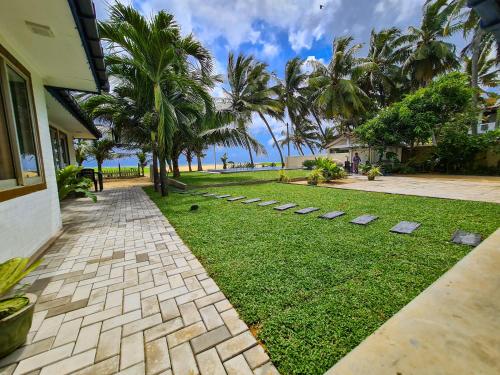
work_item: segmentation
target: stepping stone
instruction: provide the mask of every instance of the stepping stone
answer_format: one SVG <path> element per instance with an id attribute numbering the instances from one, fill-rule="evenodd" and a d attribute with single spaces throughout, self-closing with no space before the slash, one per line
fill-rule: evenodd
<path id="1" fill-rule="evenodd" d="M 378 216 L 368 215 L 362 215 L 349 222 L 351 223 L 361 225 L 366 225 L 375 220 L 378 219 Z"/>
<path id="2" fill-rule="evenodd" d="M 320 216 L 318 217 L 321 218 L 330 220 L 341 216 L 345 214 L 345 212 L 341 211 L 333 211 Z"/>
<path id="3" fill-rule="evenodd" d="M 460 230 L 457 230 L 453 235 L 451 240 L 453 243 L 474 246 L 474 247 L 480 244 L 482 241 L 481 235 L 476 233 L 471 233 Z"/>
<path id="4" fill-rule="evenodd" d="M 262 200 L 259 198 L 255 198 L 253 199 L 246 200 L 240 203 L 247 204 L 258 202 Z"/>
<path id="5" fill-rule="evenodd" d="M 296 214 L 307 214 L 312 212 L 320 210 L 318 209 L 320 208 L 311 207 L 307 207 L 309 208 L 305 208 L 295 211 Z"/>
<path id="6" fill-rule="evenodd" d="M 396 225 L 392 228 L 389 230 L 392 232 L 402 234 L 409 234 L 416 230 L 422 224 L 415 222 L 402 221 Z"/>
<path id="7" fill-rule="evenodd" d="M 232 195 L 228 194 L 225 194 L 223 195 L 214 196 L 218 199 L 221 199 L 230 197 Z"/>
<path id="8" fill-rule="evenodd" d="M 217 195 L 214 193 L 207 193 L 209 194 L 204 194 L 203 197 L 212 197 Z"/>
<path id="9" fill-rule="evenodd" d="M 274 207 L 274 209 L 280 211 L 284 211 L 286 210 L 297 206 L 297 204 L 289 203 L 290 204 L 285 204 L 280 206 Z"/>
<path id="10" fill-rule="evenodd" d="M 266 206 L 278 203 L 278 201 L 274 200 L 269 200 L 271 201 L 266 201 L 258 204 L 258 206 Z"/>
<path id="11" fill-rule="evenodd" d="M 239 200 L 246 198 L 245 196 L 237 196 L 239 197 L 235 197 L 227 199 L 227 201 L 231 202 Z"/>

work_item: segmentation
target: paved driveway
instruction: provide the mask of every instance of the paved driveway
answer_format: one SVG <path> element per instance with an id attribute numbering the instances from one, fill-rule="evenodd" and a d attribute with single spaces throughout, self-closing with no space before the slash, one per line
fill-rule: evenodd
<path id="1" fill-rule="evenodd" d="M 178 236 L 173 228 L 140 187 L 104 191 L 96 204 L 81 199 L 65 204 L 63 211 L 66 231 L 45 254 L 43 265 L 26 280 L 32 283 L 29 291 L 38 295 L 32 327 L 26 345 L 0 361 L 0 374 L 22 374 L 59 375 L 71 373 L 80 374 L 160 374 L 164 375 L 203 374 L 277 374 L 268 357 L 227 299 L 199 262 Z"/>
<path id="2" fill-rule="evenodd" d="M 500 203 L 500 177 L 462 176 L 417 175 L 411 175 L 409 176 L 383 176 L 379 177 L 374 181 L 368 181 L 365 176 L 356 176 L 337 182 L 330 184 L 323 184 L 323 186 L 335 188 L 359 190 L 397 194 L 422 196 L 463 200 L 479 201 Z"/>

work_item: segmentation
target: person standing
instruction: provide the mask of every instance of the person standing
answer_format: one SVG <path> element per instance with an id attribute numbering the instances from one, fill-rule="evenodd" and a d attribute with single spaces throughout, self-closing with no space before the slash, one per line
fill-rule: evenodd
<path id="1" fill-rule="evenodd" d="M 358 153 L 356 152 L 354 157 L 353 158 L 352 163 L 353 161 L 353 171 L 355 174 L 359 174 L 359 165 L 361 161 L 361 159 Z"/>

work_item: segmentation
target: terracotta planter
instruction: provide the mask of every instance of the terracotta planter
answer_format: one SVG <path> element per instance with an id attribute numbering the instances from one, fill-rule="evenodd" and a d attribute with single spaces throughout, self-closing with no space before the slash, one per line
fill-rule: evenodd
<path id="1" fill-rule="evenodd" d="M 28 293 L 23 296 L 29 299 L 29 304 L 19 311 L 0 320 L 0 359 L 11 353 L 25 343 L 28 333 L 31 327 L 34 309 L 37 298 L 37 296 L 33 294 Z"/>
<path id="2" fill-rule="evenodd" d="M 375 180 L 375 176 L 368 176 L 368 180 L 370 181 L 374 181 Z"/>

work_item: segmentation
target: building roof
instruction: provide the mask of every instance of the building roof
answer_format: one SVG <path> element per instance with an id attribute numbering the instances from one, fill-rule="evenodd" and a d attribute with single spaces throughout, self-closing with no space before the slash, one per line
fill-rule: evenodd
<path id="1" fill-rule="evenodd" d="M 92 0 L 67 0 L 70 8 L 82 42 L 98 90 L 109 91 L 109 85 L 104 62 L 104 54 L 100 42 L 97 26 L 95 8 Z"/>
<path id="2" fill-rule="evenodd" d="M 102 134 L 97 128 L 93 122 L 82 109 L 75 99 L 68 90 L 60 88 L 45 86 L 46 89 L 55 100 L 60 104 L 81 124 L 96 138 L 100 138 Z M 80 138 L 86 138 L 85 136 Z"/>
<path id="3" fill-rule="evenodd" d="M 481 19 L 481 26 L 484 30 L 492 32 L 495 36 L 498 43 L 500 44 L 500 0 L 468 0 L 467 5 L 475 10 Z"/>

